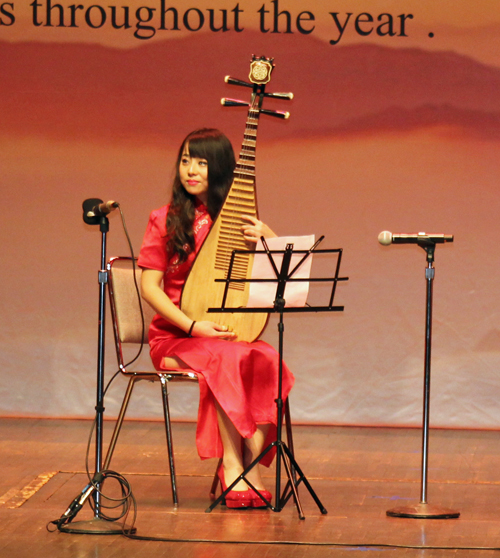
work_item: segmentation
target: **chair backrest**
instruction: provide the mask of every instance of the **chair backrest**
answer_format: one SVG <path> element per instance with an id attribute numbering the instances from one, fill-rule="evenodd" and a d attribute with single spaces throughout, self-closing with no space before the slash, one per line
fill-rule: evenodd
<path id="1" fill-rule="evenodd" d="M 107 265 L 108 277 L 108 288 L 117 357 L 122 372 L 126 373 L 122 344 L 148 344 L 148 334 L 149 326 L 156 312 L 145 302 L 141 299 L 144 321 L 144 333 L 138 294 L 140 287 L 142 270 L 137 267 L 136 261 L 129 257 L 116 257 L 110 259 Z M 164 370 L 168 372 L 168 381 L 198 381 L 196 373 L 187 369 L 174 357 L 165 357 L 163 362 L 165 366 Z M 146 374 L 149 380 L 157 372 L 153 370 L 138 372 L 134 370 L 131 374 Z M 134 283 L 134 266 L 135 270 L 136 281 Z"/>
<path id="2" fill-rule="evenodd" d="M 108 283 L 112 318 L 117 346 L 126 343 L 148 343 L 148 330 L 155 313 L 153 309 L 145 302 L 141 300 L 144 319 L 144 329 L 141 314 L 141 307 L 139 303 L 141 277 L 142 271 L 131 258 L 120 257 L 111 259 L 108 264 Z M 134 283 L 134 262 L 135 270 L 136 281 Z M 119 358 L 121 358 L 121 347 Z"/>

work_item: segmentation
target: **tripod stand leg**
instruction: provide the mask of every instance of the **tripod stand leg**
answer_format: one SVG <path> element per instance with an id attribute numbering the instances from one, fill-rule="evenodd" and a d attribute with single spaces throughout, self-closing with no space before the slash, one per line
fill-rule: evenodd
<path id="1" fill-rule="evenodd" d="M 288 397 L 285 403 L 285 411 L 284 411 L 286 431 L 287 445 L 289 450 L 291 454 L 295 457 L 292 428 L 290 408 L 289 401 Z M 296 473 L 292 465 L 292 475 L 295 483 L 296 479 Z"/>
<path id="2" fill-rule="evenodd" d="M 286 455 L 284 453 L 282 454 L 284 466 L 289 480 L 287 486 L 290 486 L 299 515 L 299 519 L 304 520 L 305 518 L 298 493 L 294 472 L 292 472 L 291 463 L 287 459 Z M 287 500 L 286 499 L 283 505 L 285 505 Z M 286 487 L 284 491 L 286 493 Z"/>
<path id="3" fill-rule="evenodd" d="M 298 474 L 298 479 L 295 483 L 296 488 L 303 481 L 310 494 L 313 499 L 323 515 L 328 513 L 326 509 L 321 502 L 307 479 L 303 473 L 295 459 L 292 455 L 287 447 L 283 443 L 283 448 L 285 452 L 288 457 L 290 465 L 295 469 Z"/>

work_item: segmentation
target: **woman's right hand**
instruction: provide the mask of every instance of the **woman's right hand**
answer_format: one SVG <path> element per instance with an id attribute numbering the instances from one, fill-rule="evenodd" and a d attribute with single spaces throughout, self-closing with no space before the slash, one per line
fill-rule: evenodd
<path id="1" fill-rule="evenodd" d="M 166 320 L 181 329 L 187 333 L 189 331 L 192 337 L 206 337 L 233 340 L 237 339 L 237 334 L 231 331 L 226 325 L 222 325 L 209 321 L 203 321 L 195 322 L 191 330 L 192 320 L 181 311 L 170 299 L 163 290 L 162 286 L 163 276 L 163 272 L 156 270 L 148 269 L 144 269 L 142 273 L 141 284 L 143 298 L 149 303 L 152 308 Z"/>
<path id="2" fill-rule="evenodd" d="M 208 321 L 197 321 L 194 325 L 191 332 L 191 337 L 206 337 L 223 339 L 230 340 L 235 340 L 238 335 L 234 332 L 229 330 L 228 326 L 218 324 L 214 322 Z"/>

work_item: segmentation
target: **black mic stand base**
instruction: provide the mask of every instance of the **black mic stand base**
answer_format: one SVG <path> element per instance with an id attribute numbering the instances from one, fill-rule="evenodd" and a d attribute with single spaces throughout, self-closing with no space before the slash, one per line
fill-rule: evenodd
<path id="1" fill-rule="evenodd" d="M 133 534 L 137 531 L 135 527 L 132 528 L 125 525 L 121 526 L 117 526 L 116 522 L 112 522 L 99 518 L 101 517 L 95 517 L 92 519 L 73 522 L 62 525 L 59 529 L 61 532 L 77 534 L 111 535 Z"/>
<path id="2" fill-rule="evenodd" d="M 458 518 L 461 512 L 420 502 L 419 504 L 412 506 L 403 506 L 386 511 L 386 515 L 392 517 L 397 517 L 423 519 L 441 519 Z"/>

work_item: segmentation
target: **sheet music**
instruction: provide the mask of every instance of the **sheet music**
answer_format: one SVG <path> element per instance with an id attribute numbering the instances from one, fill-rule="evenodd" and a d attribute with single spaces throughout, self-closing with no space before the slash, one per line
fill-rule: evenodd
<path id="1" fill-rule="evenodd" d="M 247 307 L 273 307 L 277 288 L 277 280 L 269 283 L 250 283 Z M 280 237 L 265 239 L 270 251 L 279 250 L 285 250 L 287 244 L 293 244 L 293 250 L 309 250 L 315 242 L 315 235 L 295 236 Z M 309 281 L 303 281 L 286 283 L 284 297 L 286 302 L 285 307 L 300 307 L 305 305 L 309 290 Z M 255 254 L 251 277 L 251 279 L 276 279 L 276 275 L 270 262 L 267 254 Z M 294 274 L 292 278 L 310 278 L 313 255 L 311 253 Z M 289 274 L 304 256 L 304 253 L 298 254 L 293 253 L 289 269 Z M 277 270 L 281 269 L 283 254 L 272 254 Z M 256 250 L 265 250 L 260 239 L 257 243 Z"/>

